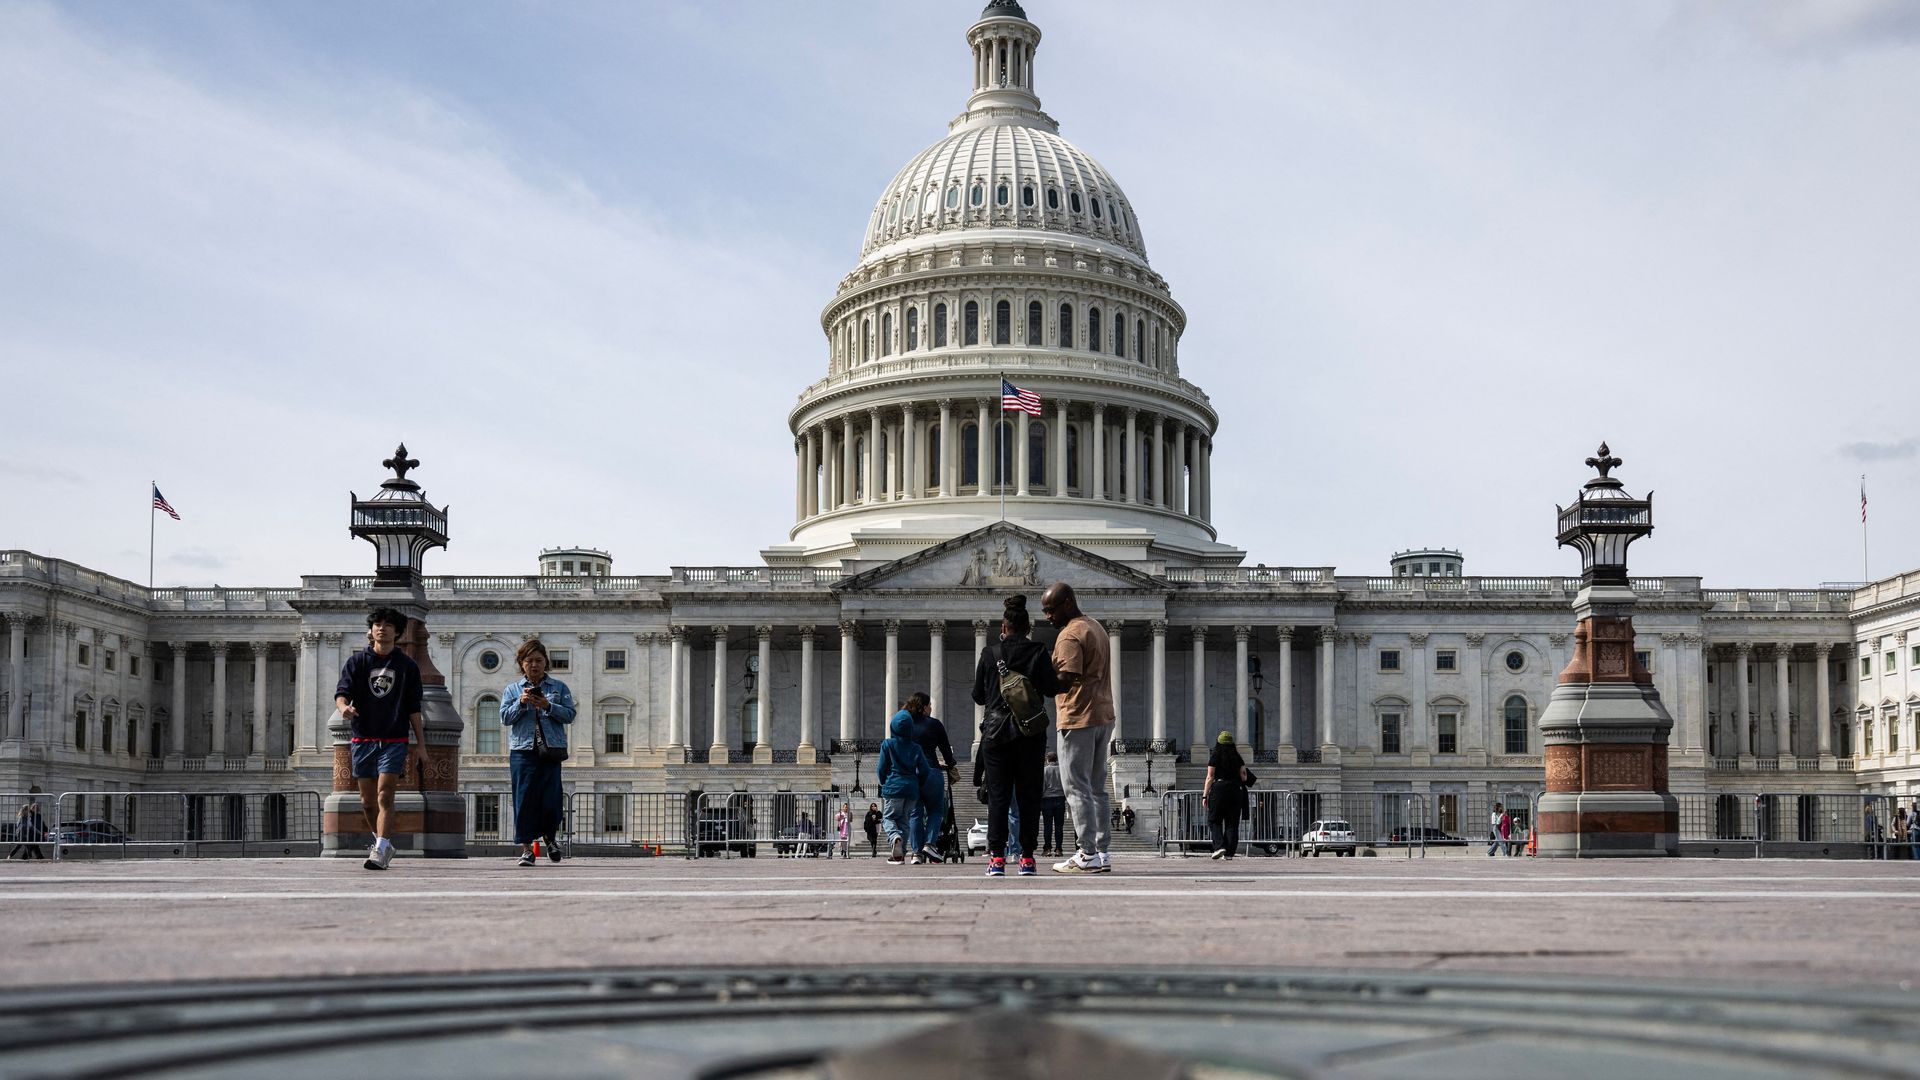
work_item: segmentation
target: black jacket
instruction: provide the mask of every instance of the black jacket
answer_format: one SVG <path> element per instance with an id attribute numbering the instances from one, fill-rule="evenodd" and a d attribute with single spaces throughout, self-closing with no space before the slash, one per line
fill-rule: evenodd
<path id="1" fill-rule="evenodd" d="M 1045 697 L 1056 697 L 1061 690 L 1048 647 L 1032 641 L 1030 637 L 1023 636 L 1004 640 L 990 645 L 982 651 L 978 662 L 972 700 L 991 711 L 997 706 L 1004 707 L 999 687 L 998 662 L 1004 658 L 1010 670 L 1025 674 L 1033 683 L 1036 690 Z"/>

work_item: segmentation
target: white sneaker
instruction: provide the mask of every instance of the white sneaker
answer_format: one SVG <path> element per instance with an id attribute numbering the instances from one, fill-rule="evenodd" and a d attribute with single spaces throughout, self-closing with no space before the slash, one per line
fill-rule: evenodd
<path id="1" fill-rule="evenodd" d="M 1225 849 L 1217 849 L 1211 853 L 1210 858 L 1214 860 L 1219 860 L 1224 858 L 1227 854 Z"/>
<path id="2" fill-rule="evenodd" d="M 395 850 L 394 846 L 391 841 L 383 838 L 379 843 L 376 857 L 378 861 L 378 869 L 387 871 Z"/>
<path id="3" fill-rule="evenodd" d="M 363 867 L 369 870 L 383 870 L 387 868 L 385 862 L 382 858 L 382 848 L 378 839 L 370 846 Z"/>
<path id="4" fill-rule="evenodd" d="M 1111 862 L 1111 857 L 1109 852 L 1100 852 L 1097 857 L 1098 860 L 1097 871 L 1101 873 L 1106 873 L 1111 872 L 1112 867 Z"/>
<path id="5" fill-rule="evenodd" d="M 1054 864 L 1052 868 L 1055 872 L 1067 874 L 1082 873 L 1099 873 L 1099 856 L 1088 856 L 1077 850 L 1065 860 Z"/>

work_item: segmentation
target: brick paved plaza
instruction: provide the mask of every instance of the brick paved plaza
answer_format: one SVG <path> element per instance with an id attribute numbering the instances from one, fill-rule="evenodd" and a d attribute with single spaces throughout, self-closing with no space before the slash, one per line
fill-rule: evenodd
<path id="1" fill-rule="evenodd" d="M 8 927 L 8 972 L 16 985 L 383 972 L 475 971 L 619 965 L 871 965 L 891 956 L 925 964 L 1065 964 L 1402 970 L 1431 973 L 1577 974 L 1768 985 L 1803 983 L 1904 991 L 1920 970 L 1910 943 L 1919 907 L 1913 862 L 1642 860 L 1610 863 L 1478 858 L 1242 859 L 1233 864 L 1130 855 L 1109 876 L 984 879 L 978 860 L 957 866 L 891 868 L 871 859 L 586 859 L 522 870 L 506 860 L 400 861 L 384 875 L 342 859 L 10 862 L 0 874 Z M 548 926 L 545 949 L 528 948 L 526 927 L 537 914 Z"/>

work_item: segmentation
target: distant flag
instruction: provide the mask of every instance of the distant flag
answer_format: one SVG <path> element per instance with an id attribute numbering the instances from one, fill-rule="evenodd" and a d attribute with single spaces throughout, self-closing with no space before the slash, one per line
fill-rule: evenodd
<path id="1" fill-rule="evenodd" d="M 1037 392 L 1017 387 L 1009 381 L 1003 378 L 1002 383 L 1002 409 L 1006 412 L 1024 412 L 1036 417 L 1043 417 L 1042 400 Z"/>
<path id="2" fill-rule="evenodd" d="M 181 520 L 180 516 L 164 497 L 156 485 L 152 487 L 153 508 L 165 512 L 175 520 Z"/>
<path id="3" fill-rule="evenodd" d="M 1868 500 L 1864 485 L 1864 474 L 1861 479 L 1861 519 L 1864 525 L 1867 521 L 1867 512 Z"/>

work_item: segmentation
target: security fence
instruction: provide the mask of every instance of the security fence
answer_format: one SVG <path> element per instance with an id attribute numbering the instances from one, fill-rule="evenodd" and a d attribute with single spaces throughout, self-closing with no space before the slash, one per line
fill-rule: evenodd
<path id="1" fill-rule="evenodd" d="M 1884 858 L 1910 855 L 1896 839 L 1895 812 L 1898 808 L 1895 796 L 1844 792 L 1724 792 L 1679 794 L 1681 843 L 1705 849 L 1706 854 L 1818 855 Z"/>
<path id="2" fill-rule="evenodd" d="M 1238 837 L 1241 851 L 1278 855 L 1300 853 L 1354 854 L 1361 849 L 1405 849 L 1410 858 L 1417 852 L 1423 856 L 1431 833 L 1428 796 L 1419 793 L 1391 791 L 1350 792 L 1332 791 L 1288 791 L 1256 788 L 1247 791 L 1247 804 L 1239 822 Z M 1162 795 L 1159 854 L 1205 852 L 1213 850 L 1208 810 L 1199 790 L 1171 790 Z M 1315 828 L 1322 823 L 1342 823 L 1345 827 Z"/>
<path id="3" fill-rule="evenodd" d="M 690 793 L 640 793 L 609 791 L 576 791 L 567 796 L 565 840 L 574 854 L 591 847 L 606 850 L 637 848 L 654 855 L 683 854 L 686 849 L 685 836 L 698 798 Z M 513 836 L 512 821 L 505 821 L 507 837 Z"/>
<path id="4" fill-rule="evenodd" d="M 695 801 L 688 844 L 689 854 L 698 857 L 727 856 L 828 857 L 838 849 L 838 837 L 832 833 L 833 810 L 846 796 L 831 792 L 780 792 L 764 793 L 729 791 L 700 793 Z"/>
<path id="5" fill-rule="evenodd" d="M 79 791 L 62 793 L 53 799 L 45 833 L 55 858 L 70 856 L 183 856 L 314 855 L 320 850 L 322 821 L 321 796 L 316 792 L 113 792 Z"/>

